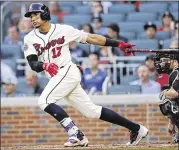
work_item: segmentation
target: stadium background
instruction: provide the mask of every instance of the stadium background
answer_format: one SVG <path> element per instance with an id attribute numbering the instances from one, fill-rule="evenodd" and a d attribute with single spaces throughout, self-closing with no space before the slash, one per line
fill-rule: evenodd
<path id="1" fill-rule="evenodd" d="M 41 111 L 37 104 L 37 97 L 28 92 L 28 87 L 26 83 L 25 72 L 30 69 L 26 65 L 23 55 L 23 41 L 16 44 L 11 44 L 4 42 L 8 37 L 8 30 L 12 25 L 19 27 L 19 20 L 21 20 L 23 15 L 28 9 L 30 2 L 3 2 L 1 5 L 1 16 L 1 58 L 4 63 L 10 66 L 16 75 L 18 81 L 16 90 L 26 94 L 26 97 L 10 98 L 2 98 L 1 117 L 1 142 L 2 146 L 7 146 L 35 144 L 62 144 L 67 138 L 66 134 L 57 122 L 48 115 Z M 140 95 L 142 91 L 140 86 L 132 88 L 129 82 L 137 79 L 136 70 L 143 63 L 146 58 L 146 54 L 139 54 L 135 57 L 124 57 L 121 53 L 112 57 L 101 57 L 100 68 L 107 72 L 107 82 L 104 83 L 102 91 L 100 92 L 89 91 L 93 101 L 102 105 L 109 107 L 125 116 L 142 123 L 148 127 L 151 132 L 145 141 L 150 142 L 167 142 L 172 140 L 167 131 L 168 122 L 161 114 L 158 108 L 157 101 L 158 101 L 157 94 L 145 95 L 146 94 Z M 127 38 L 128 42 L 136 44 L 136 48 L 144 48 L 155 49 L 170 48 L 171 41 L 176 41 L 173 23 L 171 23 L 171 31 L 169 32 L 159 30 L 162 25 L 162 16 L 167 11 L 169 11 L 177 21 L 178 19 L 178 2 L 121 2 L 103 2 L 103 13 L 100 14 L 103 20 L 103 25 L 107 26 L 115 22 L 120 28 L 120 36 Z M 86 119 L 74 109 L 61 102 L 60 102 L 67 111 L 86 134 L 92 144 L 126 143 L 128 136 L 128 131 L 125 130 L 116 126 L 91 119 Z M 81 25 L 91 22 L 92 12 L 91 14 L 92 7 L 90 3 L 81 1 L 73 2 L 60 1 L 59 5 L 61 13 L 60 17 L 52 14 L 51 22 L 72 25 L 73 27 L 81 29 Z M 158 29 L 156 37 L 150 40 L 145 37 L 144 25 L 149 22 L 155 23 Z M 74 61 L 78 60 L 78 62 L 85 68 L 89 66 L 88 57 L 75 57 Z M 91 52 L 91 45 L 76 44 L 78 47 L 89 55 Z M 38 75 L 38 83 L 44 88 L 48 80 L 43 74 Z M 98 52 L 100 48 L 96 46 L 92 49 Z M 3 89 L 1 85 L 1 93 L 3 96 Z M 24 33 L 20 33 L 23 38 Z M 48 5 L 50 3 L 43 2 Z M 156 78 L 152 78 L 152 80 L 156 80 Z M 104 103 L 100 100 L 103 99 Z"/>

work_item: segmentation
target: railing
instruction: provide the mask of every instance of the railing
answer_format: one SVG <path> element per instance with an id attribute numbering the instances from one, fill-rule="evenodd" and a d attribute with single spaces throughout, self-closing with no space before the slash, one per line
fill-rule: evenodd
<path id="1" fill-rule="evenodd" d="M 101 60 L 109 61 L 111 63 L 109 64 L 101 64 L 100 67 L 101 68 L 107 72 L 108 76 L 110 76 L 114 85 L 118 84 L 117 83 L 117 77 L 120 76 L 120 84 L 123 79 L 124 73 L 123 71 L 125 67 L 126 71 L 126 75 L 136 75 L 136 68 L 145 60 L 145 56 L 135 56 L 126 57 L 122 56 L 120 57 L 113 57 L 112 59 L 107 57 L 101 57 Z M 17 62 L 17 70 L 25 70 L 27 66 L 26 63 L 25 59 L 18 59 Z M 79 62 L 83 62 L 82 63 L 83 68 L 85 68 L 89 66 L 88 58 L 84 57 L 79 57 L 78 60 Z M 130 62 L 134 62 L 135 63 L 130 63 Z"/>

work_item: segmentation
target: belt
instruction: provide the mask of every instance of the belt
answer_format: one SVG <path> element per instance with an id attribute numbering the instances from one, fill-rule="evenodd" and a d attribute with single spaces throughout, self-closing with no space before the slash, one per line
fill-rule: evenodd
<path id="1" fill-rule="evenodd" d="M 64 68 L 64 66 L 61 66 L 60 69 Z"/>

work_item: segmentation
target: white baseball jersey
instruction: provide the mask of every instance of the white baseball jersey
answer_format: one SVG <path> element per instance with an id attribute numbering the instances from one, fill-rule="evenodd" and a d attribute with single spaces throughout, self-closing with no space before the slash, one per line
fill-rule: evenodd
<path id="1" fill-rule="evenodd" d="M 75 29 L 71 26 L 68 25 L 52 24 L 50 30 L 47 34 L 43 34 L 39 32 L 39 29 L 35 29 L 29 33 L 24 37 L 24 53 L 26 58 L 29 55 L 35 54 L 39 56 L 38 57 L 39 61 L 47 63 L 56 63 L 59 67 L 64 66 L 70 62 L 71 62 L 71 55 L 69 49 L 69 42 L 74 41 L 84 43 L 86 43 L 88 33 L 86 33 L 81 30 Z M 46 74 L 48 75 L 47 71 Z"/>

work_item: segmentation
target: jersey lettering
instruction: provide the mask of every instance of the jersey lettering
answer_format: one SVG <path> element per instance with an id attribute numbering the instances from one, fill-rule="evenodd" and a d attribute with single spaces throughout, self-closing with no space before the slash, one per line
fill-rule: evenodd
<path id="1" fill-rule="evenodd" d="M 64 36 L 62 36 L 62 37 L 51 41 L 47 43 L 48 44 L 44 47 L 40 46 L 42 45 L 38 43 L 34 43 L 33 45 L 37 52 L 38 57 L 39 56 L 42 55 L 45 51 L 46 50 L 50 50 L 48 49 L 53 48 L 52 50 L 53 56 L 53 58 L 55 58 L 59 56 L 60 56 L 61 52 L 61 50 L 62 46 L 58 47 L 59 48 L 54 48 L 57 44 L 59 45 L 64 43 L 65 41 Z M 57 53 L 56 51 L 57 49 Z"/>

